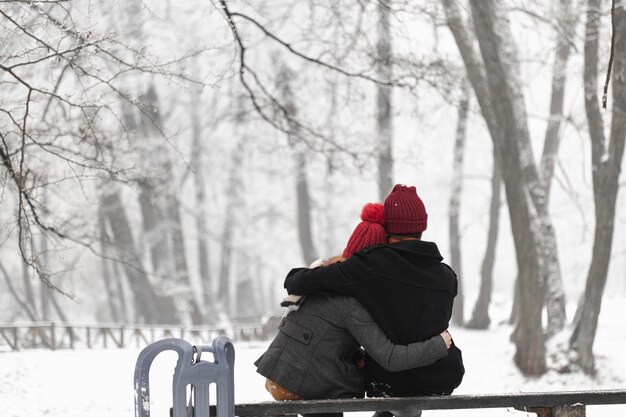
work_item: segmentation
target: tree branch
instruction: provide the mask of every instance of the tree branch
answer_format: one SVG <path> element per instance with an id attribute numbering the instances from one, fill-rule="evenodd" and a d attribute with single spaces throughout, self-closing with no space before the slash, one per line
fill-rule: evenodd
<path id="1" fill-rule="evenodd" d="M 615 4 L 615 0 L 612 0 L 611 14 L 612 30 L 611 41 L 610 54 L 609 61 L 606 74 L 606 78 L 603 91 L 602 102 L 602 108 L 605 109 L 607 108 L 607 97 L 609 84 L 610 80 L 614 57 L 615 42 L 616 34 L 616 21 Z"/>

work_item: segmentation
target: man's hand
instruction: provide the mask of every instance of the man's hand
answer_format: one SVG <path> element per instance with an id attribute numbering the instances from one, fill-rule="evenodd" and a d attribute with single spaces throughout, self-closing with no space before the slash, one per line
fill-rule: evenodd
<path id="1" fill-rule="evenodd" d="M 447 349 L 450 349 L 452 343 L 452 339 L 450 334 L 449 334 L 448 330 L 443 331 L 440 335 L 444 340 Z"/>

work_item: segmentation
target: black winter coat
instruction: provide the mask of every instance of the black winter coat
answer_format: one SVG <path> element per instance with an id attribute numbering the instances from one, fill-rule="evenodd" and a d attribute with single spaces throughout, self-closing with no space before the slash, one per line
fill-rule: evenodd
<path id="1" fill-rule="evenodd" d="M 290 271 L 285 281 L 285 287 L 289 293 L 305 295 L 322 292 L 336 293 L 355 297 L 361 302 L 392 341 L 398 344 L 406 344 L 418 341 L 424 341 L 448 328 L 458 284 L 456 275 L 449 266 L 441 262 L 442 257 L 435 243 L 418 240 L 406 240 L 394 244 L 372 246 L 354 254 L 345 261 L 314 269 L 297 268 Z M 368 375 L 368 395 L 406 396 L 423 395 L 449 395 L 461 382 L 464 372 L 461 351 L 453 344 L 446 357 L 428 366 L 400 372 L 388 372 L 370 358 L 366 358 L 366 367 Z"/>

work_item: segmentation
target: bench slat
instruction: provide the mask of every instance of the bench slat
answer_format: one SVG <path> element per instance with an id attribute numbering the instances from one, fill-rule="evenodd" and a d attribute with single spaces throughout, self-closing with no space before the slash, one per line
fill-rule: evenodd
<path id="1" fill-rule="evenodd" d="M 235 404 L 235 416 L 255 416 L 293 414 L 376 411 L 411 409 L 434 410 L 457 409 L 496 408 L 515 408 L 520 409 L 545 407 L 550 408 L 568 406 L 579 404 L 587 405 L 626 404 L 626 390 L 605 390 L 601 391 L 576 391 L 537 393 L 520 393 L 477 395 L 464 395 L 388 398 L 376 398 L 329 400 L 279 401 L 274 401 L 239 404 Z M 214 412 L 213 406 L 210 414 Z"/>

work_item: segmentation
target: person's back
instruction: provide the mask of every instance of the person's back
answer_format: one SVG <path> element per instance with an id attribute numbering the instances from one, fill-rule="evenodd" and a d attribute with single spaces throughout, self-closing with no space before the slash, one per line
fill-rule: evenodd
<path id="1" fill-rule="evenodd" d="M 423 204 L 415 192 L 415 188 L 397 185 L 385 201 L 386 230 L 391 235 L 390 244 L 367 248 L 355 254 L 344 263 L 311 270 L 295 269 L 290 272 L 284 283 L 289 293 L 307 294 L 330 291 L 355 297 L 360 300 L 391 340 L 396 343 L 406 343 L 425 340 L 447 328 L 451 316 L 453 301 L 457 291 L 457 281 L 455 273 L 444 263 L 435 243 L 421 241 L 421 232 L 426 229 L 427 216 Z M 369 381 L 368 394 L 374 396 L 384 395 L 395 396 L 450 394 L 461 382 L 464 372 L 460 350 L 454 345 L 447 357 L 429 366 L 401 372 L 387 372 L 374 361 L 368 360 L 366 366 Z"/>
<path id="2" fill-rule="evenodd" d="M 383 330 L 396 343 L 404 344 L 427 339 L 447 328 L 452 312 L 453 300 L 457 291 L 457 281 L 454 272 L 442 262 L 435 244 L 418 240 L 407 240 L 391 245 L 377 247 L 362 254 L 372 271 L 373 278 L 368 285 L 363 286 L 356 291 L 361 295 L 356 295 Z M 461 382 L 464 371 L 460 350 L 454 344 L 449 351 L 448 356 L 431 365 L 402 372 L 388 372 L 371 360 L 366 360 L 366 368 L 368 372 L 368 394 L 372 396 L 384 395 L 395 396 L 450 394 Z"/>

